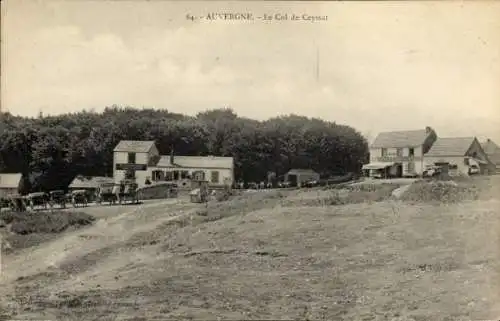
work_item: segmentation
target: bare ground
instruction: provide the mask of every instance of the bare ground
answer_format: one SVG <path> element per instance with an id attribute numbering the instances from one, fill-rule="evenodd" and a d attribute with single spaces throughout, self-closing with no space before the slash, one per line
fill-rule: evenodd
<path id="1" fill-rule="evenodd" d="M 193 319 L 269 319 L 334 320 L 473 320 L 498 318 L 500 314 L 500 204 L 499 197 L 447 205 L 411 204 L 390 200 L 333 206 L 300 205 L 300 200 L 311 200 L 313 196 L 328 197 L 327 192 L 274 192 L 241 195 L 228 202 L 211 204 L 207 209 L 202 205 L 171 201 L 149 203 L 139 207 L 91 208 L 91 214 L 103 218 L 92 227 L 67 233 L 57 240 L 2 257 L 2 294 L 4 314 L 18 319 L 117 320 Z"/>

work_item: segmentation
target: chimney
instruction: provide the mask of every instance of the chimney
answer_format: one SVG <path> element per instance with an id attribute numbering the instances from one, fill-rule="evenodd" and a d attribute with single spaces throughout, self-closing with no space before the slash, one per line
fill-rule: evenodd
<path id="1" fill-rule="evenodd" d="M 174 148 L 172 144 L 171 148 L 170 157 L 170 164 L 173 165 L 174 165 Z"/>

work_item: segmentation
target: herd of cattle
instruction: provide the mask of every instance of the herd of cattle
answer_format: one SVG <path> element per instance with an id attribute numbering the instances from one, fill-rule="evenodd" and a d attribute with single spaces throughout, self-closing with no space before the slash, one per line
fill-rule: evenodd
<path id="1" fill-rule="evenodd" d="M 26 195 L 12 195 L 5 199 L 2 199 L 1 205 L 10 207 L 14 211 L 22 212 L 28 209 L 34 210 L 39 209 L 67 208 L 68 203 L 75 207 L 87 206 L 91 200 L 95 200 L 97 204 L 107 203 L 110 205 L 114 204 L 135 203 L 139 203 L 138 193 L 137 191 L 138 185 L 134 182 L 122 182 L 121 184 L 107 183 L 101 184 L 94 193 L 87 190 L 76 190 L 66 194 L 63 190 L 57 190 L 48 192 L 37 192 Z"/>

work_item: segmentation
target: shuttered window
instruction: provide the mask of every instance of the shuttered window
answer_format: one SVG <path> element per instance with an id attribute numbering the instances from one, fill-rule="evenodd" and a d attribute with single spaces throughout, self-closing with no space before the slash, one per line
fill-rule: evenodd
<path id="1" fill-rule="evenodd" d="M 214 183 L 219 183 L 219 171 L 212 171 L 211 174 L 211 182 Z"/>

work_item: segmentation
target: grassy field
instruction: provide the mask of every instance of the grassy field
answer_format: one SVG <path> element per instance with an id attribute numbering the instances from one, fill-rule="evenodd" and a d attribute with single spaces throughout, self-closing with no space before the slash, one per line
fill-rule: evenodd
<path id="1" fill-rule="evenodd" d="M 413 196 L 398 200 L 391 198 L 391 191 L 398 187 L 387 185 L 344 188 L 337 190 L 274 191 L 242 194 L 224 202 L 212 202 L 207 206 L 179 201 L 152 202 L 139 207 L 91 208 L 92 215 L 99 218 L 92 226 L 66 233 L 57 240 L 53 240 L 3 256 L 1 298 L 5 317 L 68 320 L 93 320 L 111 318 L 115 320 L 195 319 L 383 320 L 470 320 L 500 318 L 500 206 L 499 179 L 495 177 L 460 184 L 475 192 L 461 194 L 461 201 L 443 202 Z M 418 185 L 408 192 L 426 195 L 426 186 Z"/>

